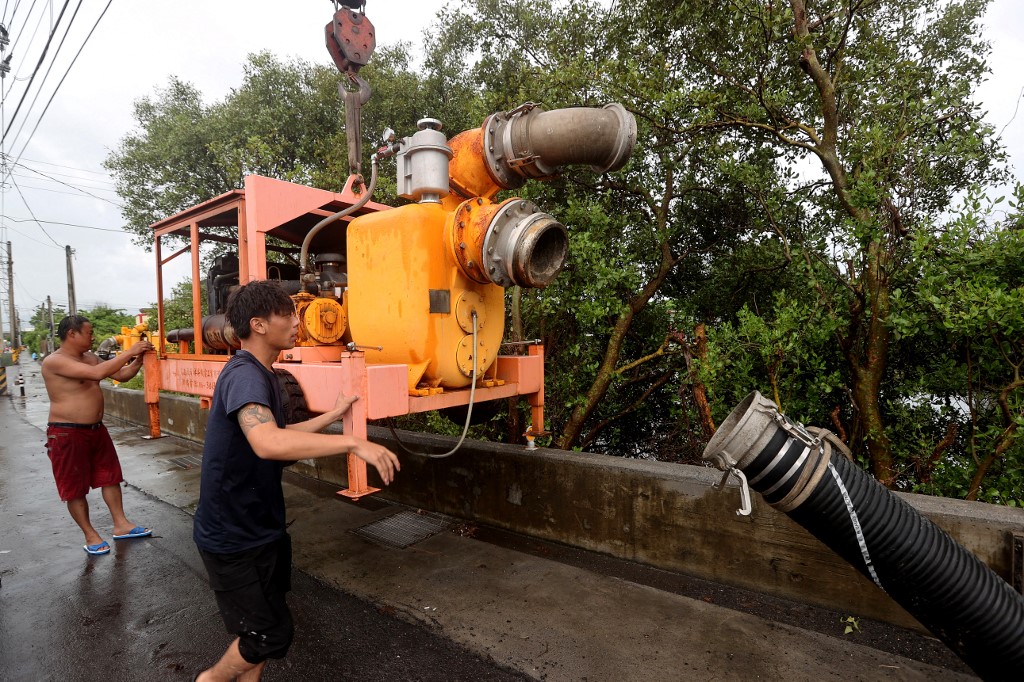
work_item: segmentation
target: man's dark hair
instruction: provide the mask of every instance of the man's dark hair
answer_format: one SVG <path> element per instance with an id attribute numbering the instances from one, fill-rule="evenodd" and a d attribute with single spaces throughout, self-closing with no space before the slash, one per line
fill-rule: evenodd
<path id="1" fill-rule="evenodd" d="M 267 318 L 272 314 L 288 316 L 294 312 L 294 303 L 284 290 L 273 280 L 257 280 L 240 287 L 229 296 L 226 308 L 226 317 L 240 339 L 247 339 L 251 333 L 250 320 L 255 317 Z"/>
<path id="2" fill-rule="evenodd" d="M 58 325 L 57 332 L 58 338 L 62 341 L 66 340 L 67 334 L 72 331 L 80 332 L 82 328 L 89 320 L 83 316 L 79 315 L 68 315 L 62 319 Z"/>

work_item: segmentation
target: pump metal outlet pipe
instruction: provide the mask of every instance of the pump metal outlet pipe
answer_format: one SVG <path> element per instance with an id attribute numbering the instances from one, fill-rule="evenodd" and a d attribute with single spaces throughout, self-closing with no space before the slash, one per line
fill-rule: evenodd
<path id="1" fill-rule="evenodd" d="M 636 144 L 637 130 L 635 118 L 621 104 L 613 103 L 600 108 L 574 107 L 547 111 L 532 103 L 527 103 L 510 112 L 493 114 L 484 123 L 484 147 L 490 172 L 499 185 L 507 189 L 514 189 L 523 185 L 527 179 L 549 178 L 558 174 L 562 166 L 585 163 L 598 173 L 616 171 L 627 163 Z"/>
<path id="2" fill-rule="evenodd" d="M 754 391 L 735 408 L 709 442 L 702 457 L 734 475 L 762 495 L 767 502 L 785 513 L 874 582 L 951 649 L 985 680 L 1018 680 L 1024 670 L 1024 597 L 973 555 L 917 511 L 837 452 L 845 448 L 834 435 L 824 430 L 807 429 L 780 414 L 773 403 Z"/>
<path id="3" fill-rule="evenodd" d="M 482 284 L 492 283 L 505 288 L 516 286 L 528 288 L 544 288 L 553 281 L 563 267 L 568 251 L 568 232 L 564 225 L 549 214 L 543 212 L 531 201 L 514 197 L 499 204 L 487 204 L 480 200 L 467 200 L 458 206 L 446 223 L 446 246 L 466 276 Z"/>

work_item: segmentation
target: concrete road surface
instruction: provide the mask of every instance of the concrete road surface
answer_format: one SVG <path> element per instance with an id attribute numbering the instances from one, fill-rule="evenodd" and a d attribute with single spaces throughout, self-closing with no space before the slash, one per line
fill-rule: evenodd
<path id="1" fill-rule="evenodd" d="M 637 583 L 476 539 L 458 520 L 436 518 L 370 498 L 357 505 L 342 501 L 328 489 L 285 483 L 296 572 L 291 602 L 297 625 L 296 643 L 286 661 L 268 665 L 266 680 L 501 680 L 526 679 L 607 681 L 640 680 L 926 680 L 930 682 L 975 679 L 970 675 L 863 646 L 854 638 L 828 636 Z M 153 538 L 117 542 L 110 556 L 90 557 L 82 551 L 82 537 L 58 499 L 43 446 L 47 404 L 35 362 L 23 364 L 27 394 L 0 400 L 0 680 L 184 680 L 219 656 L 228 643 L 191 538 L 191 512 L 198 498 L 199 447 L 178 439 L 143 440 L 144 430 L 107 420 L 126 472 L 125 505 L 130 520 L 155 528 Z M 96 491 L 89 495 L 95 527 L 110 540 L 110 519 Z M 387 531 L 409 540 L 407 525 L 439 524 L 403 548 L 387 540 Z"/>

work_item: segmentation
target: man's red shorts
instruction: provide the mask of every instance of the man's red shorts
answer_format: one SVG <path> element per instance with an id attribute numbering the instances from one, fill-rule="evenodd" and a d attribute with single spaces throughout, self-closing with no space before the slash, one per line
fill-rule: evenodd
<path id="1" fill-rule="evenodd" d="M 120 484 L 123 480 L 122 472 L 113 443 L 104 425 L 100 423 L 92 425 L 47 425 L 47 449 L 60 498 L 64 501 L 85 497 L 89 489 Z"/>

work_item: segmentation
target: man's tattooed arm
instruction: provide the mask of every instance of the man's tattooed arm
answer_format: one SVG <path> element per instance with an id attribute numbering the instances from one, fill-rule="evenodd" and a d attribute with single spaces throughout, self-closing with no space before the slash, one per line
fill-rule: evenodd
<path id="1" fill-rule="evenodd" d="M 244 434 L 248 434 L 250 430 L 262 424 L 276 422 L 271 411 L 267 406 L 256 403 L 250 403 L 241 408 L 237 414 L 238 422 Z"/>

